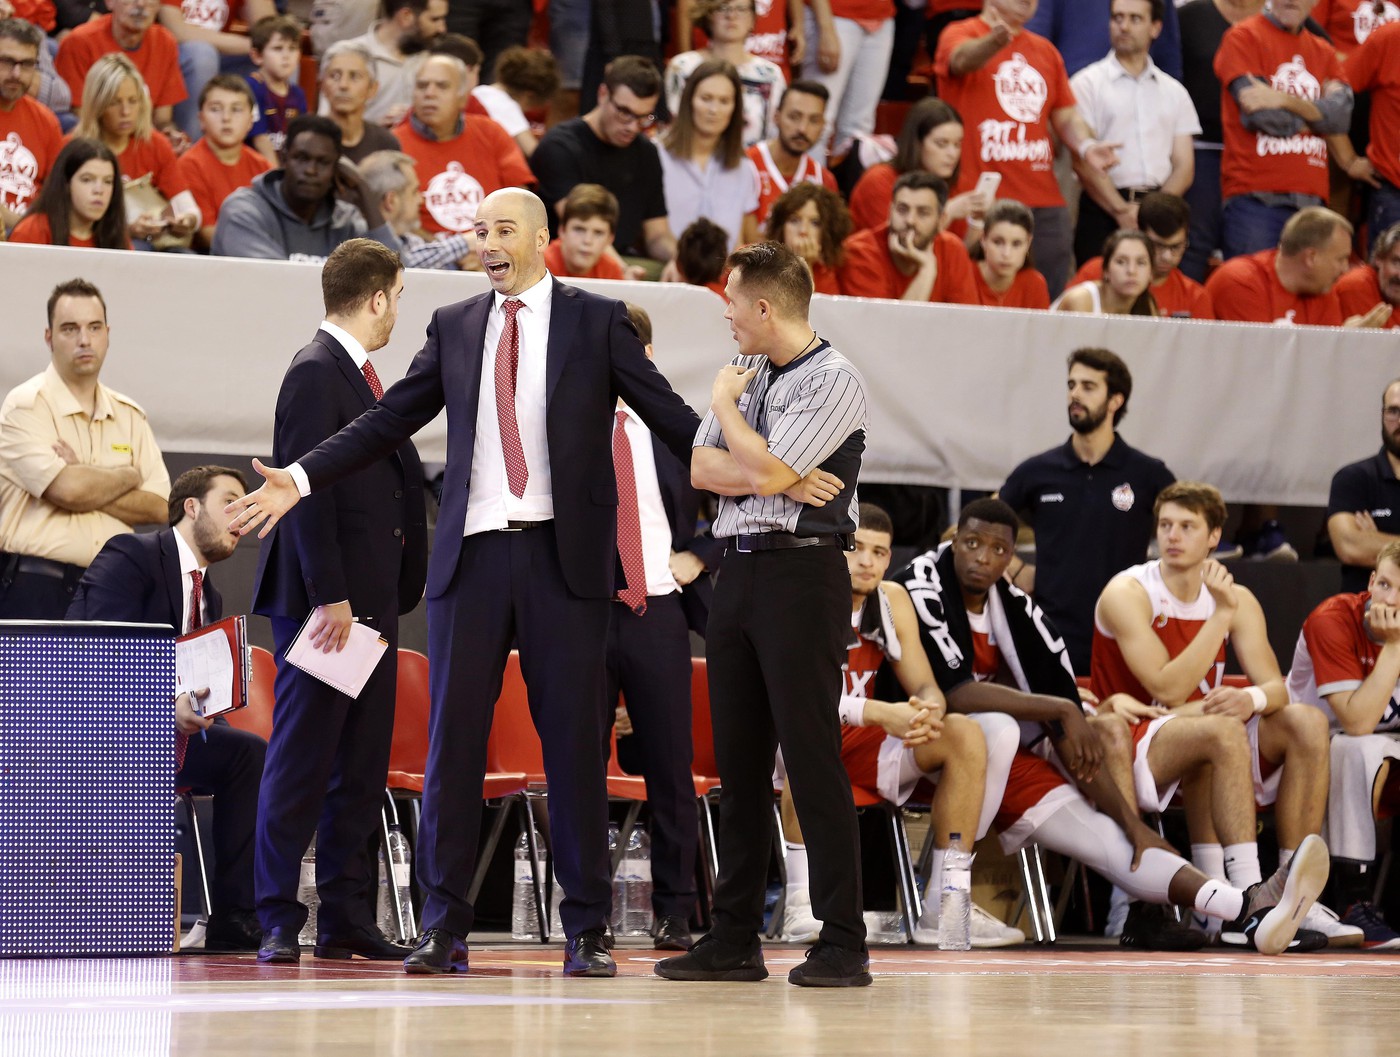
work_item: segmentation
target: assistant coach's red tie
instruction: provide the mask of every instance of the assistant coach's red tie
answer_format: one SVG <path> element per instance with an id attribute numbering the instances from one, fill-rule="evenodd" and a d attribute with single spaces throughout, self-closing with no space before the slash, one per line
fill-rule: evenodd
<path id="1" fill-rule="evenodd" d="M 528 480 L 528 469 L 522 447 L 516 415 L 515 401 L 519 354 L 519 334 L 516 317 L 523 304 L 519 298 L 508 298 L 502 304 L 505 320 L 496 355 L 495 368 L 495 394 L 505 468 L 511 493 L 518 498 L 522 497 Z"/>
<path id="2" fill-rule="evenodd" d="M 646 612 L 646 583 L 635 473 L 631 447 L 625 432 L 626 411 L 618 409 L 613 437 L 613 455 L 618 494 L 617 533 L 618 547 L 627 586 L 617 592 L 617 598 L 626 604 L 639 616 Z"/>
<path id="3" fill-rule="evenodd" d="M 201 602 L 202 598 L 202 583 L 203 573 L 199 569 L 190 572 L 191 584 L 191 612 L 187 631 L 194 631 L 202 626 Z M 188 738 L 186 734 L 177 731 L 176 744 L 176 773 L 183 767 L 187 750 Z"/>
<path id="4" fill-rule="evenodd" d="M 371 362 L 367 359 L 362 368 L 362 372 L 376 402 L 382 398 L 384 390 L 375 370 Z"/>

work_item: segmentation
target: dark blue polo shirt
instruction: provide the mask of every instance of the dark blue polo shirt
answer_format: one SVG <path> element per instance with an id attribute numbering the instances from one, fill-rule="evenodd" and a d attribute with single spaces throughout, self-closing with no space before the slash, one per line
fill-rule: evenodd
<path id="1" fill-rule="evenodd" d="M 1332 478 L 1326 514 L 1328 518 L 1337 513 L 1369 512 L 1380 532 L 1400 535 L 1400 487 L 1386 452 L 1383 447 L 1377 455 L 1342 467 Z M 1371 567 L 1342 565 L 1342 592 L 1359 592 L 1367 589 Z"/>
<path id="2" fill-rule="evenodd" d="M 1102 461 L 1091 466 L 1077 456 L 1071 442 L 1029 458 L 1013 470 L 998 494 L 1034 528 L 1036 539 L 1035 598 L 1065 640 L 1076 674 L 1089 674 L 1095 603 L 1112 575 L 1143 561 L 1155 531 L 1153 507 L 1157 494 L 1176 479 L 1162 461 L 1133 449 L 1118 435 Z"/>

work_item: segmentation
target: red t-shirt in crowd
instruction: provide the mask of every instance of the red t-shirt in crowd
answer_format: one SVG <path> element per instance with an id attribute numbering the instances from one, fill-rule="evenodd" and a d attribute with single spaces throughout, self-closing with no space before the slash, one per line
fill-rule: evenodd
<path id="1" fill-rule="evenodd" d="M 21 96 L 10 112 L 0 111 L 0 203 L 17 213 L 23 213 L 36 197 L 63 143 L 62 132 L 56 117 L 50 110 L 27 96 Z"/>
<path id="2" fill-rule="evenodd" d="M 1320 295 L 1297 295 L 1286 290 L 1278 279 L 1275 269 L 1277 248 L 1229 259 L 1209 276 L 1206 287 L 1218 319 L 1223 320 L 1300 325 L 1340 326 L 1344 319 L 1335 289 Z"/>
<path id="3" fill-rule="evenodd" d="M 745 48 L 750 53 L 779 65 L 789 83 L 792 79 L 787 47 L 787 34 L 789 29 L 788 8 L 786 0 L 755 0 L 755 23 L 752 31 L 745 41 Z M 708 37 L 697 24 L 692 29 L 691 50 L 704 50 L 708 45 Z"/>
<path id="4" fill-rule="evenodd" d="M 753 214 L 760 229 L 765 228 L 772 209 L 773 203 L 794 185 L 805 182 L 819 183 L 835 193 L 839 190 L 832 172 L 806 154 L 802 156 L 791 180 L 786 180 L 779 171 L 765 142 L 759 142 L 747 148 L 746 154 L 753 164 L 758 176 L 758 207 Z"/>
<path id="5" fill-rule="evenodd" d="M 227 31 L 229 25 L 232 20 L 235 7 L 241 6 L 237 1 L 223 0 L 162 0 L 164 6 L 180 9 L 186 24 L 215 31 Z"/>
<path id="6" fill-rule="evenodd" d="M 171 106 L 184 100 L 187 95 L 179 65 L 178 46 L 173 34 L 157 23 L 149 27 L 138 49 L 131 51 L 123 49 L 112 33 L 112 16 L 108 14 L 73 29 L 60 45 L 55 61 L 56 70 L 68 84 L 72 92 L 75 108 L 81 100 L 86 74 L 95 61 L 105 54 L 121 52 L 131 59 L 146 81 L 153 107 Z"/>
<path id="7" fill-rule="evenodd" d="M 549 243 L 544 252 L 545 265 L 552 274 L 558 277 L 568 277 L 598 279 L 620 280 L 626 278 L 624 270 L 618 262 L 604 253 L 589 272 L 581 273 L 570 270 L 565 259 L 560 240 L 556 238 Z"/>
<path id="8" fill-rule="evenodd" d="M 124 182 L 136 180 L 149 174 L 153 185 L 168 200 L 190 188 L 178 165 L 178 159 L 168 138 L 161 132 L 153 132 L 145 139 L 133 136 L 127 147 L 118 157 L 118 163 Z"/>
<path id="9" fill-rule="evenodd" d="M 868 23 L 876 24 L 894 16 L 895 10 L 893 0 L 829 0 L 833 17 Z"/>
<path id="10" fill-rule="evenodd" d="M 856 231 L 871 229 L 889 221 L 894 184 L 899 177 L 892 163 L 879 163 L 865 170 L 852 190 L 849 203 L 852 220 Z"/>
<path id="11" fill-rule="evenodd" d="M 423 203 L 420 213 L 422 227 L 429 232 L 463 232 L 471 228 L 480 202 L 487 195 L 503 187 L 534 185 L 535 179 L 519 146 L 500 125 L 488 118 L 466 113 L 462 133 L 446 141 L 429 140 L 414 127 L 412 118 L 407 119 L 393 130 L 405 152 L 414 158 L 423 194 Z"/>
<path id="12" fill-rule="evenodd" d="M 966 130 L 958 191 L 971 190 L 982 170 L 998 171 L 1003 177 L 997 197 L 1017 200 L 1032 208 L 1061 206 L 1065 204 L 1053 171 L 1055 148 L 1049 128 L 1052 112 L 1076 104 L 1060 52 L 1048 40 L 1024 29 L 978 70 L 956 78 L 950 74 L 950 56 L 960 44 L 988 35 L 992 28 L 979 16 L 950 24 L 940 36 L 935 64 L 939 95 L 960 114 Z"/>
<path id="13" fill-rule="evenodd" d="M 842 294 L 839 271 L 819 261 L 816 265 L 810 265 L 813 277 L 814 293 L 837 295 Z"/>
<path id="14" fill-rule="evenodd" d="M 50 0 L 13 0 L 13 17 L 21 19 L 39 27 L 47 33 L 53 33 L 56 27 L 56 5 Z"/>
<path id="15" fill-rule="evenodd" d="M 839 274 L 841 293 L 850 296 L 899 299 L 914 280 L 897 269 L 888 247 L 889 227 L 888 223 L 876 228 L 852 234 L 844 244 L 846 258 Z M 958 239 L 945 233 L 935 235 L 933 247 L 937 265 L 937 274 L 929 302 L 978 304 L 972 264 L 966 249 Z"/>
<path id="16" fill-rule="evenodd" d="M 999 293 L 993 290 L 986 281 L 979 266 L 974 261 L 972 271 L 979 304 L 992 307 L 1034 309 L 1048 309 L 1050 302 L 1047 283 L 1042 273 L 1031 267 L 1022 268 L 1017 274 L 1012 284 L 1005 292 Z"/>
<path id="17" fill-rule="evenodd" d="M 1362 264 L 1345 273 L 1334 287 L 1343 319 L 1369 312 L 1384 299 L 1380 289 L 1378 274 L 1370 264 Z M 1396 306 L 1386 325 L 1387 329 L 1400 328 L 1400 306 Z"/>
<path id="18" fill-rule="evenodd" d="M 1369 36 L 1365 43 L 1348 57 L 1344 70 L 1347 80 L 1357 92 L 1369 91 L 1371 100 L 1370 137 L 1367 155 L 1378 172 L 1394 185 L 1400 185 L 1400 21 L 1383 25 Z"/>
<path id="19" fill-rule="evenodd" d="M 1245 19 L 1227 30 L 1215 57 L 1214 70 L 1221 85 L 1224 146 L 1221 181 L 1223 198 L 1255 192 L 1310 194 L 1325 200 L 1329 197 L 1328 152 L 1325 140 L 1308 128 L 1286 139 L 1249 131 L 1242 125 L 1240 108 L 1228 87 L 1240 77 L 1259 77 L 1276 90 L 1313 101 L 1320 99 L 1325 82 L 1346 79 L 1333 46 L 1310 32 L 1288 33 L 1262 14 Z"/>
<path id="20" fill-rule="evenodd" d="M 53 238 L 48 216 L 41 214 L 35 214 L 21 219 L 11 234 L 8 241 L 14 243 L 53 245 Z M 76 239 L 70 235 L 65 245 L 72 247 L 95 248 L 95 239 L 91 237 L 84 239 Z M 130 249 L 129 245 L 121 248 Z"/>
<path id="21" fill-rule="evenodd" d="M 1184 274 L 1178 269 L 1173 269 L 1162 283 L 1153 285 L 1150 289 L 1161 316 L 1183 318 L 1216 319 L 1211 297 L 1204 286 Z M 1092 258 L 1079 268 L 1070 285 L 1102 279 L 1102 256 Z"/>
<path id="22" fill-rule="evenodd" d="M 192 193 L 202 215 L 201 225 L 208 226 L 215 224 L 221 204 L 234 190 L 251 185 L 253 178 L 273 167 L 265 157 L 241 143 L 239 159 L 232 165 L 227 165 L 217 157 L 205 139 L 199 139 L 177 162 L 177 171 Z"/>
<path id="23" fill-rule="evenodd" d="M 1344 56 L 1348 56 L 1367 40 L 1372 32 L 1387 23 L 1400 20 L 1400 6 L 1393 0 L 1385 0 L 1380 14 L 1375 13 L 1374 0 L 1319 0 L 1310 16 L 1327 31 L 1338 51 Z"/>

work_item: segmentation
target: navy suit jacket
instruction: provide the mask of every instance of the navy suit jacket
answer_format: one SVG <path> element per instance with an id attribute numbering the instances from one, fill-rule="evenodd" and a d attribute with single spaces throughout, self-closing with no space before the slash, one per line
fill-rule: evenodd
<path id="1" fill-rule="evenodd" d="M 252 607 L 257 614 L 301 620 L 315 607 L 349 600 L 353 613 L 370 617 L 411 611 L 422 597 L 427 561 L 427 534 L 422 470 L 415 447 L 404 438 L 329 489 L 308 496 L 275 527 L 260 549 Z M 273 454 L 274 465 L 287 466 L 376 404 L 371 389 L 347 351 L 328 333 L 319 329 L 313 341 L 295 355 L 283 380 L 277 404 Z"/>
<path id="2" fill-rule="evenodd" d="M 77 587 L 66 615 L 69 620 L 100 620 L 168 624 L 177 634 L 182 632 L 183 590 L 179 556 L 173 527 L 145 534 L 122 533 L 109 540 L 85 572 Z M 203 587 L 206 623 L 218 620 L 222 614 L 222 600 L 206 571 Z"/>
<path id="3" fill-rule="evenodd" d="M 691 551 L 706 565 L 706 571 L 682 589 L 681 601 L 689 628 L 702 636 L 705 632 L 713 589 L 711 573 L 716 570 L 726 545 L 713 537 L 709 531 L 697 534 L 696 529 L 702 495 L 691 485 L 689 467 L 681 462 L 652 434 L 658 482 L 663 505 L 672 530 L 672 551 Z"/>
<path id="4" fill-rule="evenodd" d="M 622 302 L 558 283 L 553 287 L 546 367 L 546 423 L 558 552 L 567 589 L 579 598 L 610 598 L 622 576 L 616 548 L 617 488 L 613 469 L 611 435 L 618 394 L 687 466 L 699 420 L 649 361 Z M 296 453 L 314 491 L 326 487 L 389 453 L 447 407 L 448 449 L 435 542 L 426 579 L 428 597 L 443 596 L 452 581 L 461 551 L 473 459 L 485 336 L 494 291 L 437 309 L 429 325 L 426 342 L 403 379 L 390 388 L 377 405 L 308 454 Z"/>

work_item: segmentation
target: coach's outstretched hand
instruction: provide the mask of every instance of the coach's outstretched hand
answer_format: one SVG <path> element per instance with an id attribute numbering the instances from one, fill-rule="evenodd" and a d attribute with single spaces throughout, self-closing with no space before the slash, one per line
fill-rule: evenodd
<path id="1" fill-rule="evenodd" d="M 258 534 L 259 538 L 265 538 L 272 528 L 300 499 L 300 492 L 290 473 L 285 469 L 265 466 L 255 457 L 251 465 L 266 481 L 261 487 L 235 500 L 226 506 L 224 514 L 235 515 L 229 523 L 229 529 L 241 536 L 246 535 L 263 522 L 267 522 Z"/>

